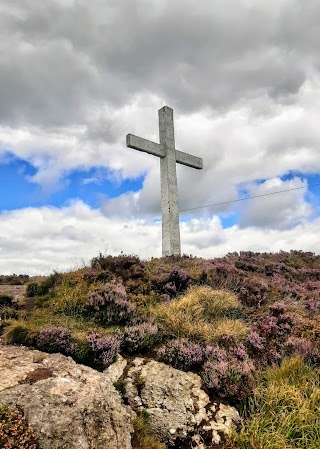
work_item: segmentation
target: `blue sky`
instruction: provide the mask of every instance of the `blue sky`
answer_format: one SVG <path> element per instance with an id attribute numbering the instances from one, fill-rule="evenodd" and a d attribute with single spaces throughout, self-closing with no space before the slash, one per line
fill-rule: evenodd
<path id="1" fill-rule="evenodd" d="M 182 210 L 290 189 L 290 192 L 180 213 L 182 252 L 204 257 L 217 257 L 233 251 L 273 251 L 299 249 L 320 253 L 320 189 L 308 185 L 320 183 L 320 69 L 319 37 L 320 5 L 317 0 L 291 0 L 260 2 L 231 0 L 227 9 L 224 0 L 172 0 L 73 1 L 65 0 L 42 0 L 40 8 L 38 2 L 17 2 L 2 0 L 0 4 L 0 155 L 0 272 L 47 273 L 55 269 L 64 270 L 86 263 L 99 252 L 136 254 L 143 258 L 161 255 L 160 188 L 159 159 L 125 147 L 125 137 L 128 132 L 158 142 L 158 109 L 167 104 L 174 109 L 176 148 L 204 159 L 204 168 L 200 171 L 178 166 L 179 205 Z"/>
<path id="2" fill-rule="evenodd" d="M 127 179 L 121 182 L 112 179 L 112 173 L 103 167 L 94 167 L 88 170 L 74 170 L 64 175 L 60 181 L 53 189 L 40 186 L 32 181 L 32 178 L 37 172 L 36 168 L 26 161 L 17 158 L 13 155 L 7 155 L 5 163 L 0 164 L 0 210 L 12 210 L 27 207 L 51 206 L 60 207 L 64 206 L 72 199 L 79 199 L 94 208 L 101 207 L 101 202 L 109 198 L 114 198 L 128 191 L 136 192 L 142 188 L 143 176 L 140 176 L 134 179 Z"/>

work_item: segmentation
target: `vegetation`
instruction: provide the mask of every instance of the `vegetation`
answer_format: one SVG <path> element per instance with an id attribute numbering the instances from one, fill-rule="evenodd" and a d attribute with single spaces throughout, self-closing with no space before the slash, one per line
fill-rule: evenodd
<path id="1" fill-rule="evenodd" d="M 115 360 L 119 352 L 126 356 L 139 355 L 150 356 L 180 369 L 198 373 L 211 396 L 234 404 L 242 411 L 245 424 L 241 433 L 226 443 L 226 447 L 242 449 L 314 448 L 319 446 L 319 437 L 315 430 L 318 423 L 315 419 L 318 403 L 317 391 L 320 360 L 320 256 L 299 251 L 292 251 L 275 254 L 246 252 L 230 254 L 220 259 L 206 260 L 185 256 L 142 261 L 134 256 L 121 255 L 117 257 L 100 255 L 92 260 L 91 266 L 69 273 L 55 273 L 48 278 L 30 279 L 24 304 L 14 304 L 10 298 L 1 298 L 0 315 L 4 339 L 9 343 L 25 345 L 49 352 L 60 352 L 97 369 L 103 369 Z M 153 447 L 157 449 L 163 447 L 150 439 L 150 435 L 146 432 L 143 440 L 135 440 L 136 448 Z M 139 416 L 136 428 L 146 424 L 146 417 Z"/>
<path id="2" fill-rule="evenodd" d="M 246 411 L 247 420 L 239 435 L 233 438 L 234 446 L 243 449 L 315 449 L 320 447 L 320 369 L 312 367 L 301 360 L 300 356 L 283 361 L 280 367 L 270 368 L 264 374 L 251 400 Z"/>
<path id="3" fill-rule="evenodd" d="M 149 418 L 148 413 L 143 409 L 140 414 L 135 418 L 134 423 L 134 430 L 133 449 L 166 449 L 166 447 L 163 443 L 159 442 L 156 438 L 152 433 L 150 429 Z"/>
<path id="4" fill-rule="evenodd" d="M 37 449 L 38 445 L 36 440 L 36 436 L 33 430 L 29 428 L 25 418 L 19 410 L 17 409 L 0 405 L 0 449 Z"/>

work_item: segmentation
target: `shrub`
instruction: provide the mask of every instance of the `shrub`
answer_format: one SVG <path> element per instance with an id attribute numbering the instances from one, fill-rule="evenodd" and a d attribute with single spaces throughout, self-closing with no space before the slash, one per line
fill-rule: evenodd
<path id="1" fill-rule="evenodd" d="M 87 340 L 89 344 L 89 354 L 91 354 L 95 363 L 99 366 L 101 366 L 105 368 L 115 361 L 117 355 L 120 349 L 121 342 L 119 336 L 102 336 L 94 332 L 92 332 L 87 336 Z"/>
<path id="2" fill-rule="evenodd" d="M 253 355 L 268 363 L 277 362 L 281 361 L 283 350 L 283 345 L 287 339 L 291 332 L 293 323 L 291 316 L 286 313 L 285 306 L 279 303 L 277 303 L 269 308 L 269 313 L 258 320 L 256 324 L 252 329 L 248 336 L 247 341 L 248 346 Z"/>
<path id="3" fill-rule="evenodd" d="M 40 289 L 40 285 L 38 283 L 34 282 L 31 282 L 27 284 L 26 293 L 27 297 L 33 297 L 37 296 Z"/>
<path id="4" fill-rule="evenodd" d="M 260 307 L 261 304 L 265 303 L 268 297 L 268 283 L 264 279 L 246 278 L 244 285 L 242 285 L 239 291 L 239 298 L 242 303 L 250 307 Z"/>
<path id="5" fill-rule="evenodd" d="M 35 334 L 34 341 L 34 345 L 40 350 L 51 353 L 59 353 L 63 354 L 68 355 L 72 354 L 74 349 L 74 341 L 69 330 L 64 327 L 61 326 L 57 327 L 52 327 L 40 330 Z"/>
<path id="6" fill-rule="evenodd" d="M 160 348 L 157 353 L 159 359 L 171 365 L 176 368 L 181 370 L 188 371 L 192 369 L 196 369 L 200 367 L 203 361 L 203 352 L 201 346 L 197 344 L 191 342 L 186 339 L 179 339 L 170 341 L 165 345 Z"/>
<path id="7" fill-rule="evenodd" d="M 119 276 L 125 281 L 129 279 L 143 277 L 144 275 L 144 264 L 137 256 L 121 254 L 121 255 L 115 257 L 113 256 L 104 256 L 101 254 L 97 257 L 91 260 L 91 267 L 95 270 L 108 272 L 113 274 L 114 276 L 119 277 Z"/>
<path id="8" fill-rule="evenodd" d="M 251 394 L 253 389 L 255 368 L 253 363 L 250 359 L 244 345 L 235 343 L 232 339 L 222 342 L 227 347 L 211 346 L 207 346 L 204 351 L 206 361 L 203 366 L 201 374 L 203 380 L 206 386 L 215 394 L 222 398 L 226 398 L 232 401 L 241 401 Z"/>
<path id="9" fill-rule="evenodd" d="M 158 326 L 150 322 L 146 322 L 132 326 L 125 327 L 123 334 L 122 341 L 122 346 L 125 351 L 129 353 L 133 353 L 139 351 L 144 351 L 150 349 L 156 343 L 158 335 Z"/>
<path id="10" fill-rule="evenodd" d="M 126 291 L 123 285 L 114 282 L 110 282 L 93 291 L 88 294 L 89 311 L 101 322 L 110 324 L 113 323 L 121 324 L 125 323 L 132 318 L 135 307 L 135 305 L 128 300 L 127 297 Z"/>
<path id="11" fill-rule="evenodd" d="M 320 416 L 319 412 L 320 404 L 320 368 L 313 368 L 304 363 L 300 357 L 283 360 L 281 367 L 268 369 L 255 391 L 253 399 L 249 401 L 246 420 L 239 434 L 234 436 L 232 440 L 235 446 L 241 449 L 285 449 L 316 449 L 320 447 Z"/>
<path id="12" fill-rule="evenodd" d="M 12 296 L 6 295 L 0 295 L 0 310 L 4 307 L 9 307 L 13 306 L 13 300 Z"/>
<path id="13" fill-rule="evenodd" d="M 22 413 L 18 409 L 4 406 L 0 406 L 0 448 L 7 449 L 36 449 L 39 447 L 37 443 L 36 436 L 33 430 L 29 428 L 26 420 Z"/>
<path id="14" fill-rule="evenodd" d="M 18 312 L 15 308 L 9 307 L 5 307 L 5 306 L 0 308 L 0 319 L 4 320 L 13 319 L 17 319 L 18 317 Z"/>

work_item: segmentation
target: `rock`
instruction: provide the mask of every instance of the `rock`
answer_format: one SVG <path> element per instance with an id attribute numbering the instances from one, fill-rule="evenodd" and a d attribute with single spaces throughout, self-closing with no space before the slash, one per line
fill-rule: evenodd
<path id="1" fill-rule="evenodd" d="M 208 448 L 221 442 L 223 435 L 229 434 L 240 422 L 240 416 L 235 408 L 222 404 L 211 402 L 207 394 L 201 388 L 201 380 L 199 376 L 193 373 L 186 373 L 155 361 L 150 361 L 140 358 L 135 358 L 125 380 L 125 396 L 133 410 L 138 412 L 144 409 L 150 417 L 150 428 L 159 439 L 170 445 L 180 442 L 189 441 L 191 446 L 200 449 Z"/>
<path id="2" fill-rule="evenodd" d="M 7 346 L 0 346 L 0 403 L 21 408 L 29 423 L 35 429 L 41 449 L 132 449 L 131 440 L 132 427 L 130 415 L 122 404 L 118 393 L 113 386 L 109 377 L 88 367 L 76 364 L 71 358 L 58 354 L 48 354 L 37 351 L 33 351 L 23 347 Z"/>
<path id="3" fill-rule="evenodd" d="M 127 365 L 127 361 L 119 354 L 118 354 L 116 362 L 112 364 L 106 369 L 104 370 L 104 374 L 106 374 L 109 378 L 112 383 L 114 383 L 120 379 L 123 375 L 125 369 Z"/>

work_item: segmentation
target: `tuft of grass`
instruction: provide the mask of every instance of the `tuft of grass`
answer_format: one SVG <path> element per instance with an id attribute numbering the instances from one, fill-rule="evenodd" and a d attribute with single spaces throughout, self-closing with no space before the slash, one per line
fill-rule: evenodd
<path id="1" fill-rule="evenodd" d="M 27 326 L 25 322 L 17 320 L 18 321 L 13 321 L 5 330 L 4 335 L 3 335 L 5 343 L 10 344 L 17 344 L 28 345 L 30 337 L 31 330 L 29 326 Z"/>
<path id="2" fill-rule="evenodd" d="M 134 427 L 134 431 L 133 448 L 136 449 L 166 449 L 165 444 L 160 442 L 151 434 L 150 425 L 150 419 L 148 414 L 146 410 L 142 410 L 139 414 L 135 419 L 133 423 Z"/>
<path id="3" fill-rule="evenodd" d="M 19 315 L 18 311 L 15 308 L 7 306 L 3 306 L 5 307 L 0 308 L 0 320 L 4 320 L 17 319 Z"/>
<path id="4" fill-rule="evenodd" d="M 243 339 L 248 332 L 248 328 L 242 320 L 236 317 L 240 315 L 241 311 L 241 306 L 239 301 L 235 294 L 224 290 L 215 290 L 207 286 L 193 287 L 183 296 L 178 299 L 163 303 L 157 305 L 151 309 L 151 314 L 162 324 L 164 328 L 178 337 L 184 337 L 210 341 L 214 341 L 223 335 L 230 335 L 239 340 Z"/>
<path id="5" fill-rule="evenodd" d="M 268 369 L 248 406 L 247 414 L 248 418 L 240 433 L 233 437 L 233 444 L 241 449 L 316 449 L 320 447 L 320 369 L 312 367 L 304 363 L 300 357 L 283 360 L 282 366 Z"/>
<path id="6" fill-rule="evenodd" d="M 66 315 L 76 317 L 84 315 L 87 304 L 87 296 L 89 288 L 87 283 L 83 280 L 79 280 L 78 282 L 72 282 L 68 279 L 64 279 L 60 286 L 58 288 L 54 298 L 54 310 L 59 313 L 62 313 Z"/>

